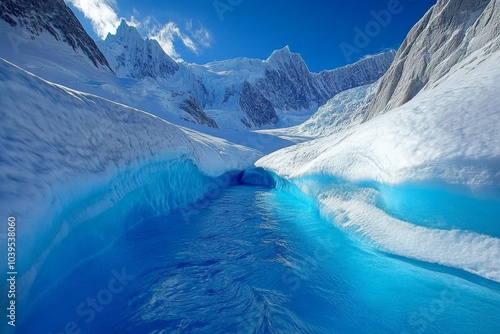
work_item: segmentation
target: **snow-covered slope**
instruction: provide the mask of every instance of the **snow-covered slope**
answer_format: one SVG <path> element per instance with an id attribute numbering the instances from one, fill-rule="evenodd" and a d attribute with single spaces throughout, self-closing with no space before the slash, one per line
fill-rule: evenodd
<path id="1" fill-rule="evenodd" d="M 473 0 L 467 1 L 439 0 L 411 30 L 400 48 L 392 65 L 383 78 L 378 92 L 372 103 L 366 116 L 367 120 L 384 113 L 409 101 L 420 92 L 432 88 L 455 67 L 462 66 L 465 58 L 473 59 L 469 56 L 480 49 L 486 54 L 490 54 L 500 49 L 500 2 L 496 0 Z"/>
<path id="2" fill-rule="evenodd" d="M 500 94 L 500 51 L 494 51 L 499 39 L 493 38 L 481 48 L 469 52 L 439 79 L 405 104 L 355 127 L 336 134 L 280 150 L 261 159 L 255 164 L 272 171 L 296 185 L 303 192 L 314 197 L 320 205 L 322 212 L 338 226 L 353 235 L 385 251 L 411 258 L 457 268 L 500 282 L 500 229 L 498 225 L 500 202 Z M 424 30 L 443 31 L 454 30 L 444 19 L 429 21 Z M 489 30 L 490 26 L 481 23 L 481 17 L 466 34 L 474 34 L 480 40 L 485 33 L 479 27 Z M 499 6 L 494 6 L 493 15 L 487 14 L 485 18 L 500 17 Z M 441 72 L 439 68 L 428 73 L 430 77 Z M 419 56 L 424 59 L 427 52 L 421 49 Z M 442 15 L 449 16 L 449 12 L 443 10 Z M 450 50 L 449 57 L 453 58 L 454 51 Z M 429 37 L 425 34 L 421 34 L 423 40 Z M 489 13 L 488 6 L 482 13 Z M 386 84 L 390 74 L 384 78 Z M 406 82 L 400 82 L 397 89 Z"/>
<path id="3" fill-rule="evenodd" d="M 376 92 L 378 87 L 378 82 L 373 84 L 353 88 L 342 92 L 338 94 L 321 106 L 315 114 L 305 122 L 296 127 L 297 132 L 314 138 L 326 136 L 346 130 L 361 123 L 368 106 Z"/>
<path id="4" fill-rule="evenodd" d="M 14 216 L 22 226 L 18 232 L 18 247 L 23 250 L 17 266 L 22 276 L 23 297 L 28 298 L 29 287 L 37 275 L 37 269 L 54 247 L 80 228 L 92 228 L 96 237 L 91 243 L 99 245 L 96 251 L 113 240 L 117 222 L 131 222 L 126 215 L 139 201 L 149 203 L 146 214 L 165 213 L 199 199 L 224 185 L 214 178 L 228 171 L 245 169 L 260 156 L 257 151 L 216 138 L 191 131 L 187 132 L 151 114 L 92 95 L 79 92 L 44 80 L 0 58 L 0 145 L 2 149 L 0 160 L 0 211 L 7 215 Z M 107 225 L 92 226 L 92 218 L 117 208 Z"/>

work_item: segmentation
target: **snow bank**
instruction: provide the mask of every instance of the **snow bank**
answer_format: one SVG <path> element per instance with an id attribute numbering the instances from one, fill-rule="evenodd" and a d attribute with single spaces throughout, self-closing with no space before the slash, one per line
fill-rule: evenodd
<path id="1" fill-rule="evenodd" d="M 355 128 L 314 141 L 287 148 L 269 155 L 258 161 L 257 165 L 270 169 L 282 176 L 290 178 L 321 173 L 335 175 L 352 181 L 371 180 L 387 184 L 395 184 L 412 181 L 422 181 L 437 180 L 452 184 L 466 185 L 472 188 L 485 186 L 498 187 L 500 180 L 500 138 L 498 130 L 500 126 L 499 108 L 500 100 L 500 79 L 500 51 L 485 59 L 479 52 L 471 56 L 459 69 L 433 90 L 426 91 L 411 101 L 385 115 L 380 116 Z"/>
<path id="2" fill-rule="evenodd" d="M 96 244 L 92 249 L 96 251 L 111 241 L 114 235 L 105 231 L 119 232 L 118 224 L 129 224 L 142 217 L 127 217 L 127 213 L 140 204 L 151 214 L 164 213 L 199 199 L 227 183 L 218 181 L 220 175 L 232 170 L 241 170 L 251 165 L 260 155 L 257 151 L 193 131 L 187 132 L 159 118 L 136 109 L 48 82 L 19 68 L 0 58 L 0 134 L 0 144 L 3 149 L 0 159 L 0 210 L 3 215 L 16 217 L 18 224 L 19 273 L 23 275 L 25 296 L 41 265 L 54 247 L 63 242 L 85 222 L 89 223 L 89 239 L 79 245 Z M 104 220 L 94 218 L 110 210 L 115 210 L 113 215 Z"/>
<path id="3" fill-rule="evenodd" d="M 316 199 L 324 215 L 345 231 L 388 252 L 420 260 L 457 268 L 500 282 L 500 245 L 498 221 L 498 210 L 493 210 L 487 220 L 490 226 L 474 228 L 490 208 L 500 206 L 500 119 L 499 115 L 500 95 L 500 51 L 487 56 L 480 50 L 458 65 L 432 89 L 425 91 L 403 106 L 358 126 L 333 135 L 280 150 L 257 161 L 256 166 L 263 167 L 290 181 L 305 193 Z M 441 226 L 424 226 L 414 214 L 397 215 L 387 208 L 397 207 L 403 199 L 397 196 L 385 197 L 380 188 L 394 189 L 411 185 L 430 191 L 437 189 L 444 193 L 461 194 L 470 207 L 478 209 L 476 217 L 461 226 L 456 226 L 453 216 L 459 213 L 443 214 Z M 412 206 L 413 210 L 425 212 L 431 209 Z M 405 207 L 411 207 L 413 203 L 406 203 Z M 412 196 L 405 196 L 411 202 Z"/>

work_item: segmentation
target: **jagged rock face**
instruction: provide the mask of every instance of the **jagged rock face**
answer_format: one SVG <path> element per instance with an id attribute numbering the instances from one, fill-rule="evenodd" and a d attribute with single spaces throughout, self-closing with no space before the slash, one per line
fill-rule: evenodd
<path id="1" fill-rule="evenodd" d="M 447 74 L 453 67 L 466 57 L 485 46 L 484 52 L 492 52 L 500 49 L 500 4 L 498 0 L 439 0 L 411 30 L 398 51 L 394 62 L 382 79 L 380 87 L 365 117 L 365 121 L 402 105 L 410 100 L 421 91 L 431 87 Z"/>
<path id="2" fill-rule="evenodd" d="M 337 69 L 318 73 L 311 73 L 300 55 L 292 52 L 287 47 L 276 51 L 265 61 L 244 58 L 208 64 L 212 75 L 204 78 L 203 73 L 198 73 L 203 81 L 215 91 L 210 93 L 212 102 L 207 103 L 208 107 L 219 108 L 232 98 L 238 98 L 238 105 L 249 117 L 250 122 L 244 122 L 247 127 L 249 123 L 259 126 L 273 124 L 276 110 L 285 111 L 297 111 L 310 110 L 320 106 L 337 94 L 345 90 L 375 82 L 386 72 L 393 60 L 396 52 L 392 50 L 378 55 L 368 57 L 354 64 Z M 220 73 L 231 73 L 220 85 L 210 85 L 207 81 L 214 81 L 213 72 Z M 257 112 L 264 104 L 267 111 L 274 113 L 269 117 L 265 117 L 256 122 Z M 241 85 L 239 91 L 233 87 Z M 251 99 L 247 96 L 260 97 Z"/>
<path id="3" fill-rule="evenodd" d="M 249 118 L 254 125 L 259 126 L 276 123 L 278 119 L 276 112 L 271 102 L 262 95 L 259 90 L 255 88 L 246 81 L 244 81 L 242 89 L 240 95 L 239 101 L 239 105 Z"/>
<path id="4" fill-rule="evenodd" d="M 310 108 L 311 104 L 325 99 L 315 81 L 308 68 L 300 55 L 291 53 L 288 47 L 274 52 L 268 59 L 265 68 L 265 77 L 255 82 L 255 86 L 273 105 L 276 108 L 284 110 L 302 110 Z"/>
<path id="5" fill-rule="evenodd" d="M 130 77 L 142 79 L 147 77 L 156 78 L 167 78 L 174 74 L 179 68 L 178 64 L 164 52 L 159 43 L 155 40 L 147 38 L 144 39 L 139 33 L 136 28 L 128 26 L 123 19 L 114 36 L 110 33 L 100 45 L 102 51 L 107 58 L 112 68 L 118 76 L 125 77 Z"/>
<path id="6" fill-rule="evenodd" d="M 104 67 L 109 68 L 108 62 L 95 43 L 86 32 L 77 18 L 63 0 L 2 0 L 0 3 L 0 18 L 14 27 L 19 25 L 24 27 L 34 38 L 44 32 L 51 34 L 56 40 L 60 40 L 70 45 L 75 51 L 79 49 L 89 58 L 96 67 Z"/>
<path id="7" fill-rule="evenodd" d="M 354 64 L 337 69 L 315 73 L 311 73 L 300 55 L 292 52 L 286 47 L 273 53 L 265 63 L 265 77 L 257 80 L 253 83 L 272 104 L 274 108 L 281 110 L 305 110 L 322 105 L 337 93 L 351 88 L 373 83 L 385 73 L 394 59 L 395 51 L 390 51 L 374 56 L 368 57 Z"/>
<path id="8" fill-rule="evenodd" d="M 396 54 L 395 50 L 390 50 L 388 51 L 377 55 L 369 56 L 354 63 L 337 69 L 324 71 L 317 74 L 315 76 L 321 83 L 322 88 L 326 91 L 326 95 L 329 99 L 340 92 L 353 88 L 373 83 L 382 77 L 386 72 L 392 63 Z M 320 101 L 320 105 L 325 102 Z"/>
<path id="9" fill-rule="evenodd" d="M 179 106 L 180 109 L 190 114 L 195 119 L 198 124 L 202 124 L 214 128 L 218 128 L 218 127 L 215 121 L 206 115 L 206 114 L 193 97 L 189 97 L 191 98 L 187 99 L 182 103 Z"/>

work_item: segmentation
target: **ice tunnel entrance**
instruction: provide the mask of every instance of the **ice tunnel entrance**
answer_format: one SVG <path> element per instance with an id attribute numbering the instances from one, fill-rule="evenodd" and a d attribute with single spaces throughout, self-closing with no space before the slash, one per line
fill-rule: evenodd
<path id="1" fill-rule="evenodd" d="M 261 186 L 268 188 L 276 188 L 276 182 L 271 173 L 262 168 L 258 167 L 256 168 L 246 169 L 241 177 L 240 183 L 244 185 Z"/>

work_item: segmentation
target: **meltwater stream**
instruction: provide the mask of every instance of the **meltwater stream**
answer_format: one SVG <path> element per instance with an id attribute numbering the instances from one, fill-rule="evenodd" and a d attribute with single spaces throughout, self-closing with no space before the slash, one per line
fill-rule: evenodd
<path id="1" fill-rule="evenodd" d="M 103 251 L 82 263 L 53 283 L 49 289 L 30 303 L 22 322 L 17 328 L 18 333 L 421 333 L 499 333 L 500 289 L 498 284 L 445 268 L 407 260 L 376 251 L 357 242 L 321 218 L 317 210 L 282 191 L 260 187 L 238 186 L 225 189 L 204 208 L 190 214 L 188 221 L 181 211 L 140 221 L 122 234 Z"/>

